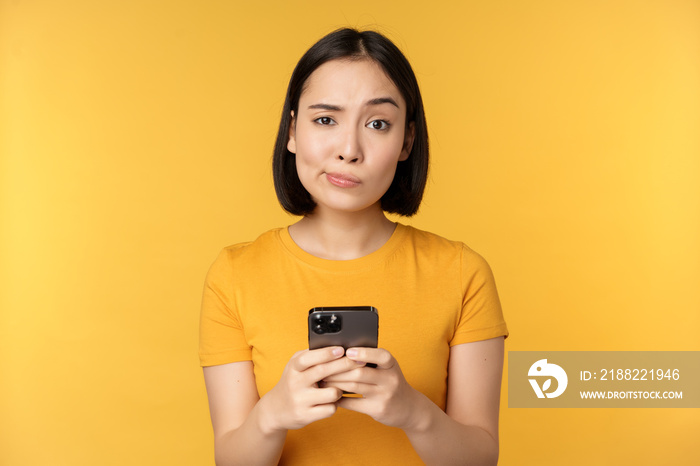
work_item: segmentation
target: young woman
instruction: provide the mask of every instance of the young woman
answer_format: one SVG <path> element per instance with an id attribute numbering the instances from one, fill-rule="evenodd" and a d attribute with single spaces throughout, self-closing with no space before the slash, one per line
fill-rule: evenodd
<path id="1" fill-rule="evenodd" d="M 305 464 L 355 465 L 364 464 L 496 464 L 498 456 L 498 417 L 504 341 L 507 332 L 491 271 L 483 259 L 463 244 L 387 220 L 385 212 L 412 216 L 420 205 L 428 169 L 428 137 L 420 92 L 410 64 L 392 42 L 376 32 L 341 29 L 323 38 L 303 55 L 290 80 L 273 158 L 274 185 L 283 208 L 303 218 L 293 225 L 264 233 L 255 241 L 225 248 L 211 267 L 206 282 L 203 301 L 200 350 L 215 437 L 215 456 L 219 465 Z M 379 348 L 324 348 L 308 351 L 307 316 L 312 307 L 370 305 L 379 309 Z M 363 397 L 341 397 L 344 390 Z"/>

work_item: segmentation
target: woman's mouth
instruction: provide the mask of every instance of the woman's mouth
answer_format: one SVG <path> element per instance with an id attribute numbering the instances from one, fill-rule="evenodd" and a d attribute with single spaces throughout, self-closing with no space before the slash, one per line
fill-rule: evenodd
<path id="1" fill-rule="evenodd" d="M 348 174 L 336 173 L 325 173 L 326 177 L 329 182 L 334 185 L 343 188 L 349 188 L 359 186 L 361 183 L 360 179 Z"/>

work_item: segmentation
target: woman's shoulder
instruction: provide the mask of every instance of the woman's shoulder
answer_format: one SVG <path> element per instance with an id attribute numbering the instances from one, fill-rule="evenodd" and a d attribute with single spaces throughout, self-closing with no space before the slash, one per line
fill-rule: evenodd
<path id="1" fill-rule="evenodd" d="M 462 262 L 470 263 L 476 266 L 482 266 L 487 265 L 485 260 L 481 255 L 471 248 L 464 241 L 449 239 L 439 234 L 405 225 L 400 226 L 406 229 L 407 235 L 415 249 L 425 255 L 434 259 L 440 257 L 458 259 Z"/>
<path id="2" fill-rule="evenodd" d="M 238 262 L 250 259 L 259 260 L 261 254 L 268 254 L 280 245 L 280 236 L 283 228 L 274 228 L 263 233 L 254 240 L 250 241 L 245 241 L 231 244 L 221 249 L 215 263 L 225 263 L 230 266 L 234 261 Z"/>
<path id="3" fill-rule="evenodd" d="M 449 239 L 439 234 L 424 230 L 408 225 L 404 225 L 400 224 L 401 228 L 405 229 L 408 237 L 414 244 L 423 248 L 427 247 L 444 250 L 460 251 L 462 248 L 467 247 L 464 242 L 455 240 Z"/>
<path id="4" fill-rule="evenodd" d="M 283 228 L 274 228 L 259 235 L 255 240 L 249 241 L 245 241 L 231 244 L 223 248 L 223 250 L 232 253 L 243 251 L 247 249 L 254 249 L 260 247 L 265 247 L 271 245 L 279 240 L 279 236 Z"/>

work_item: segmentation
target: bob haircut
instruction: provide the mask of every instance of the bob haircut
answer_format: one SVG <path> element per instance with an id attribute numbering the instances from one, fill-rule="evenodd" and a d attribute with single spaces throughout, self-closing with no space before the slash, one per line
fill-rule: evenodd
<path id="1" fill-rule="evenodd" d="M 287 91 L 273 156 L 273 176 L 276 193 L 281 206 L 291 214 L 304 216 L 313 212 L 316 204 L 299 179 L 296 167 L 296 156 L 287 149 L 292 113 L 298 114 L 298 104 L 307 79 L 321 65 L 334 59 L 347 59 L 354 60 L 369 59 L 379 64 L 398 89 L 407 104 L 406 129 L 411 122 L 415 125 L 415 135 L 412 149 L 407 160 L 398 162 L 396 173 L 390 186 L 381 199 L 381 207 L 386 212 L 412 217 L 419 209 L 427 179 L 429 159 L 428 134 L 422 99 L 415 75 L 408 61 L 402 53 L 389 39 L 374 31 L 359 31 L 354 29 L 344 28 L 330 33 L 318 41 L 301 57 L 292 74 Z"/>

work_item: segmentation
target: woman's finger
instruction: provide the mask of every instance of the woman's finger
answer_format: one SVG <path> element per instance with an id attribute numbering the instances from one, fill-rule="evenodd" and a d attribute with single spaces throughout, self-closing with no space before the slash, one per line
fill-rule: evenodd
<path id="1" fill-rule="evenodd" d="M 377 371 L 372 368 L 367 368 L 362 366 L 360 367 L 356 367 L 350 370 L 330 375 L 324 378 L 322 382 L 356 382 L 372 384 L 376 383 L 377 379 Z M 358 363 L 352 362 L 356 365 Z"/>
<path id="2" fill-rule="evenodd" d="M 309 378 L 310 383 L 315 383 L 331 376 L 353 370 L 358 368 L 357 363 L 347 358 L 341 358 L 324 363 L 315 365 L 304 372 L 304 375 Z"/>
<path id="3" fill-rule="evenodd" d="M 371 406 L 370 400 L 365 397 L 361 398 L 357 397 L 343 397 L 334 404 L 339 407 L 364 414 L 371 415 L 369 408 L 370 404 Z"/>
<path id="4" fill-rule="evenodd" d="M 331 404 L 335 402 L 342 397 L 343 389 L 333 386 L 326 386 L 323 388 L 315 389 L 312 394 L 313 398 L 310 402 L 310 406 L 316 406 L 326 404 Z"/>
<path id="5" fill-rule="evenodd" d="M 344 353 L 344 348 L 337 346 L 333 347 L 328 347 L 311 350 L 304 350 L 297 353 L 292 357 L 292 367 L 297 371 L 302 372 L 314 366 L 341 358 Z"/>
<path id="6" fill-rule="evenodd" d="M 350 393 L 358 395 L 362 395 L 364 397 L 370 396 L 372 394 L 376 391 L 376 386 L 370 384 L 366 384 L 358 382 L 328 382 L 324 385 L 327 387 L 331 387 L 340 390 L 342 395 L 342 392 Z"/>
<path id="7" fill-rule="evenodd" d="M 358 348 L 349 348 L 346 352 L 346 356 L 354 361 L 375 364 L 380 369 L 392 369 L 396 364 L 396 362 L 392 355 L 386 350 L 382 348 L 356 347 Z"/>

